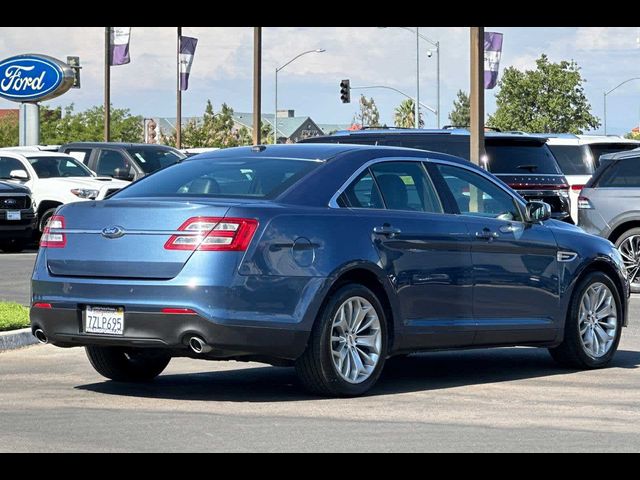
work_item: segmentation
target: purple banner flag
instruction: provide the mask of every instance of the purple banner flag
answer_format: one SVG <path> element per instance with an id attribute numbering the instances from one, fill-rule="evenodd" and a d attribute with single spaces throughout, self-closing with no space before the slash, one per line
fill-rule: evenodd
<path id="1" fill-rule="evenodd" d="M 185 91 L 188 89 L 188 82 L 198 40 L 196 38 L 181 36 L 180 39 L 180 53 L 179 57 L 180 69 L 180 90 Z"/>
<path id="2" fill-rule="evenodd" d="M 127 64 L 130 63 L 129 48 L 131 27 L 110 27 L 110 65 L 114 66 Z"/>
<path id="3" fill-rule="evenodd" d="M 499 64 L 501 56 L 503 40 L 503 34 L 494 32 L 485 32 L 484 41 L 484 85 L 485 89 L 493 89 L 496 85 L 498 80 Z"/>

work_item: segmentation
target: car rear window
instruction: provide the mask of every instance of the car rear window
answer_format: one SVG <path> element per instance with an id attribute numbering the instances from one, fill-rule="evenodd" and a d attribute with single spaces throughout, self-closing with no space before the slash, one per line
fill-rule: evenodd
<path id="1" fill-rule="evenodd" d="M 618 152 L 632 150 L 639 147 L 640 145 L 631 143 L 600 143 L 596 144 L 590 144 L 589 147 L 592 153 L 596 169 L 599 165 L 600 156 L 610 153 L 616 153 Z"/>
<path id="2" fill-rule="evenodd" d="M 147 174 L 151 173 L 155 171 L 177 163 L 186 157 L 185 155 L 180 152 L 168 148 L 148 147 L 134 147 L 126 149 L 133 159 L 134 158 L 142 170 Z"/>
<path id="3" fill-rule="evenodd" d="M 532 142 L 505 142 L 487 141 L 486 146 L 486 152 L 488 159 L 489 170 L 493 173 L 498 174 L 510 174 L 514 175 L 533 174 L 562 174 L 557 162 L 550 150 L 546 145 Z"/>
<path id="4" fill-rule="evenodd" d="M 247 158 L 226 159 L 210 159 L 190 160 L 159 171 L 142 179 L 116 194 L 113 198 L 166 197 L 215 197 L 260 198 L 272 199 L 294 184 L 320 165 L 321 161 L 290 159 L 262 158 Z"/>
<path id="5" fill-rule="evenodd" d="M 635 188 L 640 187 L 640 157 L 628 158 L 614 162 L 608 167 L 602 167 L 606 168 L 598 178 L 595 186 L 601 188 Z"/>
<path id="6" fill-rule="evenodd" d="M 548 145 L 556 159 L 562 171 L 566 175 L 592 175 L 595 171 L 591 154 L 591 150 L 585 145 Z"/>

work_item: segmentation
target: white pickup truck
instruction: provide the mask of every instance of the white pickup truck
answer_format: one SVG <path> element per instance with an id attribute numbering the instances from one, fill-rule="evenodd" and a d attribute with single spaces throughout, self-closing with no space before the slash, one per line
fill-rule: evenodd
<path id="1" fill-rule="evenodd" d="M 107 177 L 101 178 L 72 156 L 62 153 L 41 151 L 11 150 L 4 150 L 0 151 L 0 180 L 22 184 L 31 190 L 34 203 L 37 210 L 39 231 L 43 230 L 47 222 L 58 206 L 72 202 L 92 200 L 101 200 L 131 183 Z"/>

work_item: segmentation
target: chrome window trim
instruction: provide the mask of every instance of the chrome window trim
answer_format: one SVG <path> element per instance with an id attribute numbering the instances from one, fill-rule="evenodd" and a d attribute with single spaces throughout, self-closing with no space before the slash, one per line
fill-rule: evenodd
<path id="1" fill-rule="evenodd" d="M 329 208 L 340 209 L 346 208 L 351 210 L 351 207 L 340 207 L 337 203 L 338 199 L 351 184 L 355 180 L 356 180 L 363 171 L 378 163 L 389 162 L 417 162 L 422 163 L 426 162 L 434 164 L 441 164 L 464 169 L 481 176 L 502 190 L 513 199 L 520 210 L 521 218 L 526 218 L 522 210 L 527 204 L 517 197 L 503 185 L 497 182 L 484 171 L 470 166 L 442 159 L 434 159 L 426 157 L 379 157 L 368 161 L 362 165 L 348 178 L 331 198 L 328 204 Z M 370 209 L 359 207 L 358 210 L 381 210 L 379 209 Z M 428 178 L 432 183 L 433 181 L 427 171 Z M 442 213 L 447 214 L 447 212 Z"/>
<path id="2" fill-rule="evenodd" d="M 0 197 L 9 197 L 22 196 L 29 197 L 30 195 L 30 194 L 22 192 L 17 192 L 19 193 L 0 193 Z"/>

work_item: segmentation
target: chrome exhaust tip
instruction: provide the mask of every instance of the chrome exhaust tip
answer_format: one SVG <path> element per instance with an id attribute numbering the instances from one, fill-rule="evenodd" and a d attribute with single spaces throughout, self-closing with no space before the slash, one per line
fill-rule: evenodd
<path id="1" fill-rule="evenodd" d="M 189 346 L 194 353 L 199 354 L 207 353 L 211 351 L 212 347 L 208 345 L 202 338 L 195 336 L 190 338 L 189 342 Z"/>
<path id="2" fill-rule="evenodd" d="M 48 340 L 46 335 L 42 329 L 36 329 L 33 334 L 36 338 L 41 344 L 47 344 Z"/>

